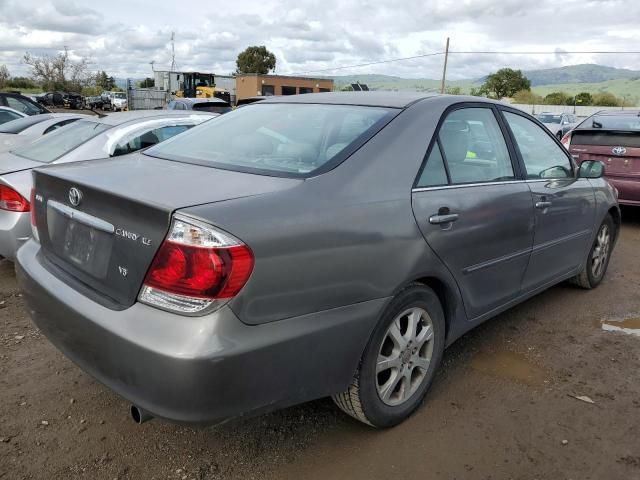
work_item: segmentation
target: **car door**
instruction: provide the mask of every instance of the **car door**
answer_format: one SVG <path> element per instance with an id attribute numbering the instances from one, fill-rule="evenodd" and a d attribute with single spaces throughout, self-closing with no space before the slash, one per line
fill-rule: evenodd
<path id="1" fill-rule="evenodd" d="M 544 128 L 519 112 L 503 110 L 503 114 L 512 134 L 515 145 L 527 179 L 535 209 L 535 235 L 531 259 L 524 278 L 523 289 L 528 291 L 554 283 L 574 273 L 583 261 L 591 239 L 595 210 L 594 205 L 595 199 L 592 186 L 587 179 L 578 178 L 569 154 L 559 143 L 554 140 Z"/>
<path id="2" fill-rule="evenodd" d="M 446 113 L 431 146 L 412 193 L 414 215 L 426 241 L 451 272 L 460 289 L 468 318 L 472 319 L 487 313 L 516 298 L 519 294 L 532 247 L 534 227 L 533 209 L 530 191 L 525 181 L 521 179 L 514 152 L 505 140 L 504 134 L 494 108 L 485 104 L 470 104 Z"/>

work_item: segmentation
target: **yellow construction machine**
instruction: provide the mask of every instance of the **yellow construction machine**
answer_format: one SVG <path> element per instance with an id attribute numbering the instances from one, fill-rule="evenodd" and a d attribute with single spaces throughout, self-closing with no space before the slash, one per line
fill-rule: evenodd
<path id="1" fill-rule="evenodd" d="M 176 93 L 176 97 L 195 98 L 219 98 L 230 103 L 231 99 L 230 92 L 224 89 L 220 89 L 215 86 L 214 75 L 208 73 L 186 72 L 181 74 L 183 77 L 180 82 L 180 88 Z"/>

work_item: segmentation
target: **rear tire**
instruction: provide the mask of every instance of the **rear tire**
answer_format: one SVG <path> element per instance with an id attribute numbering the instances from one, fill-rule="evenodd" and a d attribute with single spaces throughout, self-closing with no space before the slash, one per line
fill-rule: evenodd
<path id="1" fill-rule="evenodd" d="M 596 287 L 600 284 L 606 273 L 615 239 L 617 234 L 614 222 L 610 214 L 607 214 L 598 231 L 588 255 L 587 260 L 581 272 L 570 280 L 572 283 L 585 289 L 592 289 Z"/>
<path id="2" fill-rule="evenodd" d="M 390 302 L 365 349 L 359 366 L 348 389 L 332 397 L 339 408 L 356 419 L 374 427 L 383 428 L 397 425 L 410 416 L 421 404 L 441 362 L 445 341 L 445 320 L 443 310 L 436 294 L 429 288 L 421 284 L 413 283 L 403 290 Z"/>

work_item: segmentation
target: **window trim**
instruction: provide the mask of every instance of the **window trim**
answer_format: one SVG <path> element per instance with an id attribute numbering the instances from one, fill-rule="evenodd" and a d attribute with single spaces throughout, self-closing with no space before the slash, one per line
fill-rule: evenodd
<path id="1" fill-rule="evenodd" d="M 498 108 L 500 116 L 502 117 L 515 150 L 522 174 L 522 178 L 529 181 L 533 181 L 544 180 L 544 181 L 578 179 L 577 174 L 577 167 L 572 156 L 552 132 L 541 123 L 538 119 L 519 110 L 504 105 L 499 105 Z M 568 159 L 571 166 L 573 175 L 573 177 L 540 179 L 526 179 L 526 166 L 515 137 L 511 128 L 504 114 L 506 112 L 520 116 L 533 122 L 558 146 Z"/>
<path id="2" fill-rule="evenodd" d="M 523 173 L 522 167 L 513 144 L 513 140 L 505 120 L 499 110 L 499 106 L 492 103 L 467 101 L 452 104 L 447 107 L 442 113 L 439 119 L 419 169 L 414 179 L 412 186 L 412 192 L 417 192 L 426 190 L 466 186 L 512 183 L 526 180 Z M 510 180 L 504 180 L 492 182 L 483 181 L 477 182 L 470 182 L 454 184 L 451 180 L 447 159 L 439 139 L 439 135 L 442 125 L 449 114 L 457 110 L 468 108 L 483 108 L 491 110 L 498 125 L 507 149 L 514 174 L 514 178 Z M 418 183 L 433 148 L 437 142 L 444 162 L 449 184 L 445 186 L 425 187 L 419 187 Z"/>

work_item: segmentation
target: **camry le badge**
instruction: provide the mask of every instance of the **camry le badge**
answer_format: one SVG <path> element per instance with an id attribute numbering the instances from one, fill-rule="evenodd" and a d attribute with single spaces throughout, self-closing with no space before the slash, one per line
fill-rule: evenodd
<path id="1" fill-rule="evenodd" d="M 617 146 L 612 149 L 612 153 L 619 156 L 624 155 L 626 152 L 626 148 L 621 146 Z"/>
<path id="2" fill-rule="evenodd" d="M 81 201 L 83 196 L 81 191 L 75 187 L 73 187 L 69 190 L 68 199 L 69 197 L 69 201 L 73 206 L 77 206 L 79 205 Z"/>

